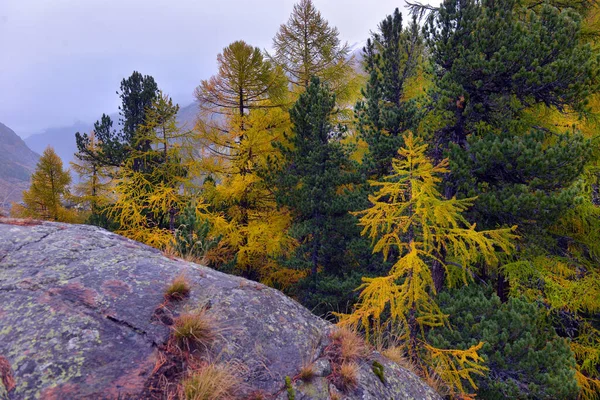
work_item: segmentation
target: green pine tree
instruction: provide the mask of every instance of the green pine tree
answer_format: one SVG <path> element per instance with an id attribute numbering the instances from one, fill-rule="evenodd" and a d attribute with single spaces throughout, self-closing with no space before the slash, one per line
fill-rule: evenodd
<path id="1" fill-rule="evenodd" d="M 428 338 L 434 346 L 465 349 L 480 341 L 485 343 L 479 352 L 484 360 L 484 365 L 490 369 L 484 376 L 474 376 L 478 387 L 477 398 L 488 399 L 573 399 L 577 398 L 578 388 L 574 370 L 575 360 L 567 342 L 562 338 L 558 337 L 551 325 L 545 311 L 538 306 L 523 299 L 513 298 L 504 304 L 489 288 L 484 289 L 475 285 L 465 287 L 440 294 L 438 299 L 442 313 L 449 315 L 451 327 L 445 327 L 430 331 Z"/>
<path id="2" fill-rule="evenodd" d="M 150 140 L 142 140 L 137 136 L 139 127 L 145 123 L 147 112 L 158 98 L 158 87 L 153 77 L 134 71 L 130 77 L 122 80 L 119 93 L 122 103 L 119 108 L 121 117 L 120 122 L 122 129 L 118 131 L 113 128 L 113 120 L 108 116 L 103 114 L 101 119 L 95 123 L 94 130 L 97 140 L 101 143 L 100 148 L 90 152 L 90 137 L 85 133 L 75 133 L 78 153 L 94 159 L 103 166 L 121 167 L 134 151 L 149 151 L 151 144 Z M 135 170 L 141 168 L 141 161 L 135 161 L 134 166 Z"/>
<path id="3" fill-rule="evenodd" d="M 342 130 L 332 125 L 331 120 L 335 105 L 335 97 L 318 78 L 314 77 L 307 91 L 301 95 L 290 111 L 290 116 L 293 126 L 288 147 L 281 145 L 283 164 L 273 184 L 277 189 L 276 196 L 279 203 L 292 209 L 295 222 L 290 233 L 298 239 L 299 245 L 295 257 L 287 261 L 296 268 L 311 271 L 300 287 L 300 300 L 313 306 L 333 300 L 333 293 L 342 293 L 360 280 L 360 275 L 353 272 L 363 263 L 362 267 L 372 268 L 369 246 L 361 241 L 356 218 L 348 212 L 364 207 L 364 200 L 355 186 L 358 182 L 357 165 L 350 160 L 351 147 L 341 142 Z M 346 310 L 349 304 L 341 304 L 341 299 L 318 311 L 325 312 L 328 307 L 341 307 Z M 346 291 L 344 300 L 352 302 L 353 296 Z M 338 284 L 334 284 L 332 276 L 336 276 Z"/>
<path id="4" fill-rule="evenodd" d="M 414 130 L 418 123 L 420 116 L 415 99 L 406 100 L 408 82 L 416 77 L 420 60 L 422 56 L 422 40 L 415 20 L 407 29 L 403 29 L 402 15 L 396 7 L 393 15 L 387 17 L 379 24 L 379 33 L 373 33 L 363 50 L 365 68 L 369 78 L 362 92 L 364 99 L 357 103 L 355 115 L 358 125 L 359 137 L 367 143 L 368 151 L 364 158 L 363 163 L 371 179 L 379 179 L 391 173 L 392 158 L 403 144 L 402 135 L 408 130 Z"/>

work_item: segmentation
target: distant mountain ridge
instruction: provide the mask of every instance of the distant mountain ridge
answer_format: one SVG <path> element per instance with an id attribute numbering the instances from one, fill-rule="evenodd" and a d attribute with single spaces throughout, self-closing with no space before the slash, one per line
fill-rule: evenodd
<path id="1" fill-rule="evenodd" d="M 29 184 L 30 174 L 34 171 L 40 156 L 29 148 L 23 140 L 11 129 L 0 122 L 0 208 L 8 208 L 11 202 L 18 202 L 21 198 L 22 191 L 28 188 Z"/>
<path id="2" fill-rule="evenodd" d="M 41 154 L 47 146 L 51 145 L 62 160 L 65 168 L 68 168 L 70 162 L 76 160 L 74 155 L 77 151 L 75 136 L 75 132 L 88 133 L 93 129 L 93 122 L 88 123 L 79 121 L 70 126 L 59 127 L 46 129 L 44 132 L 32 135 L 24 139 L 26 144 L 33 150 Z M 180 127 L 190 129 L 194 126 L 198 108 L 196 103 L 193 103 L 181 108 L 177 116 L 177 120 Z M 109 115 L 113 121 L 115 129 L 118 127 L 119 116 L 117 112 Z M 74 180 L 77 177 L 73 176 Z"/>

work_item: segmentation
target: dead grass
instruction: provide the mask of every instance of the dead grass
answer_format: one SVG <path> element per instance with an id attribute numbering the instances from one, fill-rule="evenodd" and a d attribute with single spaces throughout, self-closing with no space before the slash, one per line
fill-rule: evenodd
<path id="1" fill-rule="evenodd" d="M 302 366 L 299 373 L 299 378 L 305 382 L 310 382 L 315 376 L 315 372 L 314 367 L 312 364 L 308 364 Z"/>
<path id="2" fill-rule="evenodd" d="M 382 355 L 394 362 L 403 368 L 415 374 L 415 375 L 419 375 L 419 367 L 413 364 L 408 356 L 406 356 L 405 352 L 401 346 L 394 346 L 381 351 Z"/>
<path id="3" fill-rule="evenodd" d="M 173 336 L 177 344 L 181 349 L 190 353 L 199 350 L 206 350 L 211 346 L 218 336 L 218 330 L 217 323 L 213 316 L 208 313 L 206 309 L 202 308 L 195 311 L 189 312 L 182 314 L 174 320 L 173 329 Z"/>
<path id="4" fill-rule="evenodd" d="M 257 390 L 252 392 L 243 398 L 243 400 L 267 400 L 270 396 L 265 392 L 261 390 Z"/>
<path id="5" fill-rule="evenodd" d="M 334 343 L 339 349 L 339 355 L 342 361 L 355 361 L 368 355 L 368 348 L 363 338 L 355 332 L 347 328 L 338 328 L 332 332 L 330 337 Z"/>
<path id="6" fill-rule="evenodd" d="M 326 348 L 324 352 L 331 364 L 332 368 L 332 373 L 328 378 L 333 384 L 337 388 L 343 392 L 348 392 L 356 388 L 358 384 L 359 366 L 358 362 L 365 359 L 369 356 L 370 349 L 362 337 L 356 332 L 344 327 L 340 328 L 338 327 L 330 333 L 331 342 Z"/>
<path id="7" fill-rule="evenodd" d="M 165 291 L 165 298 L 171 300 L 178 301 L 182 300 L 189 295 L 190 291 L 190 286 L 187 280 L 184 275 L 178 275 L 172 282 Z"/>
<path id="8" fill-rule="evenodd" d="M 330 389 L 329 393 L 330 399 L 331 400 L 341 400 L 342 398 L 340 394 L 336 391 L 334 391 Z"/>
<path id="9" fill-rule="evenodd" d="M 228 364 L 209 364 L 191 373 L 181 384 L 183 398 L 187 400 L 224 400 L 235 399 L 238 386 L 241 384 L 241 380 L 235 372 L 235 368 Z"/>
<path id="10" fill-rule="evenodd" d="M 171 245 L 167 245 L 162 252 L 164 256 L 172 260 L 177 260 L 177 259 L 201 265 L 207 265 L 208 259 L 206 255 L 202 256 L 196 256 L 193 252 L 181 253 Z M 226 260 L 222 261 L 225 262 Z"/>
<path id="11" fill-rule="evenodd" d="M 450 391 L 448 387 L 444 381 L 436 374 L 426 374 L 420 377 L 424 380 L 423 381 L 443 398 L 450 395 Z"/>
<path id="12" fill-rule="evenodd" d="M 181 257 L 180 256 L 177 252 L 172 246 L 168 245 L 162 250 L 162 254 L 166 257 L 172 260 L 176 260 Z"/>
<path id="13" fill-rule="evenodd" d="M 358 364 L 354 362 L 343 362 L 339 369 L 339 376 L 338 383 L 340 388 L 345 392 L 351 391 L 356 388 L 358 384 L 358 380 L 359 368 Z"/>

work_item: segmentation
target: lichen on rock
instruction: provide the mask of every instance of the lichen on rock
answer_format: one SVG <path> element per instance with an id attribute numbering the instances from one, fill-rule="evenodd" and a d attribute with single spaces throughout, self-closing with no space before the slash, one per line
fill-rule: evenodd
<path id="1" fill-rule="evenodd" d="M 236 362 L 245 366 L 242 394 L 261 392 L 272 398 L 286 399 L 285 377 L 289 376 L 297 399 L 327 399 L 331 390 L 327 374 L 331 373 L 331 367 L 321 355 L 328 344 L 331 325 L 274 289 L 182 260 L 169 259 L 156 250 L 96 227 L 45 222 L 38 224 L 12 224 L 10 219 L 0 220 L 0 355 L 6 358 L 14 373 L 15 386 L 9 393 L 0 381 L 0 399 L 143 398 L 159 357 L 159 348 L 166 343 L 171 333 L 170 316 L 164 315 L 165 289 L 176 277 L 184 275 L 190 284 L 189 296 L 168 306 L 168 313 L 175 315 L 189 309 L 204 306 L 219 320 L 219 339 L 212 350 L 223 362 Z M 433 399 L 439 397 L 414 375 L 374 353 L 373 360 L 360 363 L 359 385 L 354 392 L 345 394 L 348 399 Z M 295 379 L 307 357 L 312 354 L 319 373 L 310 383 Z M 385 384 L 374 374 L 372 366 L 375 359 L 385 370 Z"/>

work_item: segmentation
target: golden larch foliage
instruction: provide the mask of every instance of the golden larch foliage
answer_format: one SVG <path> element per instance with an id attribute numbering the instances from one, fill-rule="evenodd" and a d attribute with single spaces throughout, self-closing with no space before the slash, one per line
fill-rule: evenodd
<path id="1" fill-rule="evenodd" d="M 510 253 L 514 250 L 515 228 L 478 231 L 461 214 L 472 205 L 474 199 L 445 199 L 436 188 L 441 179 L 441 175 L 448 172 L 446 159 L 435 166 L 426 155 L 427 145 L 420 139 L 409 133 L 404 137 L 405 146 L 397 151 L 400 158 L 392 160 L 394 173 L 381 182 L 371 182 L 379 190 L 369 198 L 373 207 L 355 214 L 361 216 L 359 224 L 364 227 L 362 233 L 373 239 L 373 252 L 382 252 L 387 260 L 393 253 L 395 261 L 387 276 L 372 278 L 363 278 L 359 300 L 353 313 L 348 315 L 340 314 L 340 324 L 363 328 L 367 335 L 377 335 L 390 327 L 395 332 L 399 332 L 405 348 L 413 361 L 421 357 L 428 365 L 451 389 L 465 395 L 466 390 L 461 381 L 466 380 L 476 389 L 470 374 L 481 373 L 485 370 L 477 353 L 482 343 L 465 350 L 445 350 L 433 348 L 424 342 L 425 330 L 447 323 L 447 316 L 440 311 L 435 299 L 436 291 L 432 276 L 430 265 L 435 262 L 440 263 L 448 272 L 448 285 L 460 280 L 467 284 L 471 273 L 471 268 L 477 261 L 496 265 L 499 261 L 498 251 Z M 458 273 L 448 265 L 460 266 Z M 424 352 L 426 356 L 417 356 Z M 418 340 L 419 335 L 424 339 Z"/>

